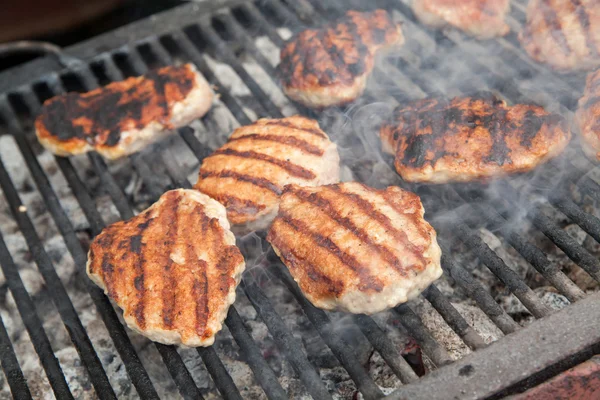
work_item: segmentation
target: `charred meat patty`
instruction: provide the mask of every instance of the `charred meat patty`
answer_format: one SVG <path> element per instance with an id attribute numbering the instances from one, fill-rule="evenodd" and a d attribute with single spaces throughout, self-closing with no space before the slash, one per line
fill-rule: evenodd
<path id="1" fill-rule="evenodd" d="M 546 111 L 540 106 L 525 104 L 510 106 L 490 93 L 480 93 L 471 97 L 459 97 L 449 100 L 442 97 L 435 97 L 417 101 L 396 108 L 390 121 L 382 125 L 380 132 L 384 151 L 395 155 L 395 168 L 405 181 L 415 182 L 443 183 L 457 181 L 485 180 L 496 176 L 529 171 L 561 153 L 567 145 L 572 135 L 563 117 Z"/>
<path id="2" fill-rule="evenodd" d="M 227 214 L 230 222 L 238 227 L 234 230 L 241 232 L 266 228 L 276 214 L 280 196 L 285 185 L 294 183 L 303 186 L 310 186 L 339 182 L 339 157 L 336 146 L 320 128 L 316 121 L 299 116 L 280 119 L 261 119 L 250 125 L 244 126 L 235 130 L 225 145 L 203 160 L 195 188 L 221 202 L 227 209 Z"/>
<path id="3" fill-rule="evenodd" d="M 364 91 L 368 77 L 373 69 L 376 53 L 386 48 L 403 45 L 404 41 L 400 25 L 394 22 L 385 10 L 377 10 L 372 12 L 348 11 L 343 18 L 317 29 L 306 29 L 290 40 L 281 51 L 281 61 L 279 68 L 284 91 L 292 99 L 308 107 L 321 108 L 349 103 L 359 97 Z"/>
<path id="4" fill-rule="evenodd" d="M 418 196 L 397 187 L 390 187 L 384 190 L 377 190 L 356 182 L 315 187 L 288 186 L 283 194 L 279 211 L 270 229 L 267 238 L 302 290 L 307 299 L 317 307 L 328 310 L 339 310 L 355 313 L 373 314 L 388 309 L 415 297 L 442 274 L 440 263 L 441 251 L 436 240 L 436 231 L 423 219 L 424 209 Z"/>
<path id="5" fill-rule="evenodd" d="M 587 78 L 586 85 L 583 97 L 579 101 L 578 109 L 576 113 L 576 119 L 581 136 L 582 144 L 582 148 L 585 154 L 593 161 L 600 161 L 600 69 L 589 74 Z"/>
<path id="6" fill-rule="evenodd" d="M 235 291 L 245 267 L 244 259 L 235 244 L 235 238 L 230 230 L 224 206 L 195 190 L 174 190 L 166 193 L 152 206 L 132 219 L 110 225 L 95 239 L 90 248 L 87 269 L 88 276 L 104 290 L 113 301 L 124 310 L 124 319 L 130 328 L 154 341 L 166 344 L 180 344 L 192 347 L 213 345 L 215 335 L 221 328 L 229 307 L 235 301 Z"/>
<path id="7" fill-rule="evenodd" d="M 480 39 L 488 39 L 493 37 L 505 35 L 510 29 L 505 21 L 505 17 L 510 7 L 510 0 L 414 0 L 412 7 L 415 14 L 422 23 L 437 28 L 449 26 L 459 29 L 470 35 Z"/>
<path id="8" fill-rule="evenodd" d="M 596 0 L 530 0 L 527 9 L 527 22 L 520 36 L 521 45 L 533 59 L 539 62 L 548 64 L 558 71 L 581 70 L 589 70 L 600 66 L 600 29 L 596 28 L 600 25 L 600 3 Z"/>
<path id="9" fill-rule="evenodd" d="M 213 93 L 208 84 L 191 63 L 180 66 L 170 66 L 155 70 L 139 77 L 133 77 L 84 93 L 69 93 L 51 98 L 44 102 L 41 113 L 35 121 L 36 134 L 41 144 L 53 153 L 62 156 L 76 155 L 95 150 L 108 159 L 116 159 L 136 152 L 171 133 L 174 128 L 183 126 L 204 115 L 212 105 Z"/>

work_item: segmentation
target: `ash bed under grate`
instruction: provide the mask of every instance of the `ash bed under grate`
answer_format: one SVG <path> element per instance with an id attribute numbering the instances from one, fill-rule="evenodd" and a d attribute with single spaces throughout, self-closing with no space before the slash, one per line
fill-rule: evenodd
<path id="1" fill-rule="evenodd" d="M 575 140 L 564 156 L 532 174 L 483 185 L 407 186 L 391 168 L 391 160 L 381 155 L 375 128 L 396 103 L 438 92 L 454 95 L 488 89 L 512 102 L 535 101 L 570 117 L 584 84 L 584 75 L 558 76 L 529 60 L 519 47 L 515 33 L 524 20 L 524 3 L 514 0 L 509 20 L 513 33 L 496 41 L 478 42 L 455 32 L 432 32 L 416 23 L 406 1 L 214 1 L 210 6 L 186 5 L 72 48 L 69 53 L 90 62 L 73 71 L 59 71 L 46 60 L 0 75 L 0 151 L 0 262 L 3 274 L 0 289 L 0 359 L 5 375 L 1 395 L 42 398 L 171 398 L 178 394 L 186 398 L 354 398 L 360 392 L 364 398 L 376 398 L 396 390 L 391 398 L 498 398 L 533 385 L 599 352 L 600 299 L 597 293 L 600 280 L 600 221 L 595 203 L 600 199 L 599 173 L 582 155 Z M 238 239 L 249 264 L 235 302 L 213 348 L 181 349 L 152 343 L 125 329 L 107 297 L 84 276 L 88 242 L 108 224 L 143 210 L 169 188 L 191 186 L 201 159 L 223 143 L 233 128 L 261 117 L 280 117 L 298 113 L 315 117 L 340 148 L 345 177 L 376 186 L 398 185 L 421 194 L 429 220 L 436 228 L 443 251 L 444 276 L 416 300 L 372 317 L 325 313 L 309 304 L 259 233 Z M 84 91 L 158 66 L 192 61 L 215 88 L 220 97 L 208 115 L 165 142 L 125 160 L 108 164 L 95 154 L 67 159 L 53 156 L 39 146 L 30 126 L 44 99 L 69 90 Z M 348 8 L 365 9 L 383 7 L 402 22 L 407 42 L 403 49 L 379 62 L 365 96 L 349 108 L 315 114 L 289 102 L 279 89 L 275 69 L 282 43 L 295 32 L 341 15 Z"/>

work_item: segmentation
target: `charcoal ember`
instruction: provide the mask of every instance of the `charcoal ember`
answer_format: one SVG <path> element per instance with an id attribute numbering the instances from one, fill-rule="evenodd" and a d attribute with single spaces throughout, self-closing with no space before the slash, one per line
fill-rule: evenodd
<path id="1" fill-rule="evenodd" d="M 461 303 L 453 303 L 453 305 L 466 321 L 482 338 L 486 344 L 497 340 L 503 336 L 502 332 L 479 307 Z"/>
<path id="2" fill-rule="evenodd" d="M 554 287 L 541 287 L 535 289 L 534 292 L 539 296 L 543 303 L 549 306 L 555 310 L 560 310 L 564 308 L 570 304 L 570 301 L 564 296 L 558 293 Z"/>

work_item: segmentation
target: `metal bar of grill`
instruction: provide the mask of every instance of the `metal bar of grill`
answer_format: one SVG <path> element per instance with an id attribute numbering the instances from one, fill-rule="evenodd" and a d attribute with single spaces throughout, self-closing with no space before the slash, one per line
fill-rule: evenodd
<path id="1" fill-rule="evenodd" d="M 210 83 L 219 87 L 220 99 L 240 124 L 249 124 L 252 119 L 206 62 L 201 52 L 229 65 L 258 101 L 248 107 L 260 117 L 280 117 L 284 114 L 259 81 L 247 71 L 240 53 L 246 52 L 277 85 L 276 70 L 253 42 L 251 30 L 262 32 L 279 48 L 285 42 L 275 27 L 288 27 L 296 31 L 344 12 L 348 5 L 335 1 L 324 4 L 315 0 L 285 1 L 268 0 L 256 3 L 248 2 L 213 16 L 203 16 L 197 24 L 177 28 L 173 33 L 118 49 L 114 53 L 101 55 L 94 61 L 109 82 L 145 72 L 148 66 L 173 64 L 172 56 L 193 61 Z M 551 263 L 540 249 L 509 228 L 510 210 L 502 199 L 480 199 L 450 186 L 439 191 L 455 197 L 459 203 L 469 203 L 475 215 L 461 216 L 460 238 L 521 301 L 535 317 L 544 319 L 551 311 L 519 277 L 478 237 L 476 229 L 481 226 L 501 227 L 499 232 L 534 268 L 571 301 L 585 302 L 584 292 Z M 301 381 L 314 398 L 332 398 L 308 359 L 261 289 L 246 278 L 242 287 L 278 346 L 292 363 Z M 308 303 L 286 269 L 277 260 L 272 271 L 292 293 L 304 312 L 366 398 L 380 397 L 382 393 L 356 359 L 354 352 L 340 336 L 332 331 L 329 316 Z M 14 137 L 46 205 L 78 266 L 85 265 L 86 256 L 54 190 L 49 182 L 24 134 L 16 131 Z M 141 398 L 157 398 L 156 392 L 107 298 L 93 284 L 86 283 Z M 386 96 L 399 102 L 421 97 L 437 90 L 435 73 L 425 67 L 423 71 L 410 59 L 401 58 L 391 64 L 390 77 L 383 77 L 392 89 L 388 95 L 367 92 L 364 98 L 376 100 Z M 440 238 L 443 249 L 442 265 L 448 277 L 461 287 L 505 334 L 518 330 L 519 326 L 477 281 L 449 255 L 448 245 L 454 241 Z M 247 331 L 236 309 L 232 307 L 225 322 L 268 398 L 285 398 L 286 394 Z M 571 259 L 598 280 L 600 262 L 540 210 L 531 210 L 528 216 L 535 226 Z M 463 92 L 484 87 L 495 89 L 512 101 L 524 101 L 528 99 L 512 81 L 511 72 L 495 70 L 491 62 L 476 59 L 466 51 L 467 66 L 477 77 L 458 88 Z M 420 382 L 383 332 L 370 317 L 356 316 L 355 322 L 402 382 L 410 383 L 407 390 L 397 393 L 410 393 Z M 422 294 L 449 326 L 472 350 L 482 349 L 485 343 L 435 285 Z M 409 304 L 396 308 L 402 324 L 438 367 L 452 360 L 443 345 L 437 342 Z M 55 161 L 64 175 L 88 221 L 94 236 L 105 226 L 87 189 L 68 159 L 55 157 Z M 493 42 L 514 65 L 507 62 L 507 70 L 525 74 L 533 70 L 555 81 L 572 98 L 577 96 L 576 90 L 542 67 L 533 63 L 520 51 L 513 36 Z M 462 39 L 456 32 L 432 33 L 418 25 L 405 1 L 377 0 L 367 6 L 351 1 L 350 6 L 368 9 L 376 5 L 398 10 L 407 18 L 406 26 L 434 42 L 463 49 Z M 156 345 L 183 398 L 203 398 L 177 351 L 169 346 Z M 565 188 L 547 200 L 598 241 L 600 237 L 600 221 L 569 199 Z M 134 216 L 132 205 L 100 156 L 90 153 L 89 160 L 122 218 Z M 240 392 L 213 348 L 198 351 L 218 389 L 225 398 L 241 398 Z M 155 199 L 170 187 L 157 177 L 141 154 L 130 156 L 129 161 Z M 54 385 L 60 384 L 62 372 L 42 328 L 40 337 L 31 339 L 45 367 L 55 361 Z M 166 151 L 158 168 L 174 187 L 191 187 L 175 162 Z M 180 137 L 200 162 L 212 151 L 200 142 L 189 128 L 179 129 Z M 71 73 L 71 79 L 83 83 L 82 91 L 96 87 L 98 71 L 85 68 Z M 576 183 L 590 197 L 600 198 L 600 185 L 586 176 Z M 34 94 L 28 89 L 14 95 L 25 100 L 31 117 L 40 109 Z M 14 351 L 0 347 L 0 358 L 7 377 L 15 364 Z M 27 388 L 17 364 L 8 382 L 25 397 Z M 56 94 L 64 91 L 62 81 L 50 78 L 42 81 Z M 14 112 L 5 104 L 0 120 L 18 125 Z M 13 186 L 0 162 L 0 184 L 4 193 Z M 35 307 L 24 288 L 10 288 L 12 293 L 21 291 L 20 296 L 35 314 Z M 3 270 L 10 270 L 8 249 L 3 253 L 0 239 L 0 258 Z M 111 396 L 98 386 L 103 378 L 89 375 L 99 396 Z M 44 360 L 38 347 L 45 336 L 50 360 Z M 32 244 L 43 247 L 32 226 L 27 226 Z M 210 112 L 203 122 L 210 130 L 218 129 Z M 312 112 L 298 105 L 290 105 L 304 113 L 316 117 Z M 433 54 L 427 62 L 439 63 L 439 57 Z M 9 202 L 13 209 L 21 203 L 17 198 Z M 510 183 L 506 183 L 508 193 L 515 193 Z M 0 346 L 5 341 L 0 325 Z M 515 18 L 522 20 L 521 10 L 517 10 Z M 93 367 L 93 356 L 84 355 Z M 16 300 L 24 322 L 21 302 Z M 531 209 L 524 197 L 522 206 Z M 425 209 L 436 211 L 435 203 Z M 436 228 L 442 233 L 445 228 L 443 224 Z M 7 179 L 2 180 L 2 169 Z"/>
<path id="2" fill-rule="evenodd" d="M 11 393 L 14 399 L 23 400 L 32 399 L 31 393 L 19 364 L 3 320 L 0 316 L 0 361 L 7 380 L 10 387 Z"/>
<path id="3" fill-rule="evenodd" d="M 109 398 L 116 398 L 107 376 L 88 336 L 62 283 L 55 270 L 51 260 L 45 250 L 36 232 L 32 222 L 26 214 L 19 210 L 23 205 L 16 190 L 4 168 L 0 164 L 0 179 L 4 193 L 7 199 L 14 217 L 23 233 L 28 246 L 33 254 L 39 269 L 45 280 L 48 287 L 54 294 L 53 299 L 69 334 L 82 360 L 88 371 L 91 380 L 97 391 L 102 391 L 102 397 Z M 0 113 L 5 114 L 6 105 L 3 101 L 0 105 Z"/>
<path id="4" fill-rule="evenodd" d="M 3 273 L 9 283 L 11 292 L 16 301 L 19 312 L 30 337 L 35 350 L 45 371 L 49 381 L 55 394 L 68 398 L 72 396 L 67 384 L 60 365 L 53 352 L 48 337 L 43 329 L 42 324 L 35 310 L 35 307 L 21 280 L 16 266 L 3 239 L 0 235 L 0 256 Z M 18 394 L 20 396 L 26 393 L 21 389 Z M 2 166 L 0 174 L 5 171 Z M 11 385 L 17 387 L 17 383 L 15 382 Z"/>

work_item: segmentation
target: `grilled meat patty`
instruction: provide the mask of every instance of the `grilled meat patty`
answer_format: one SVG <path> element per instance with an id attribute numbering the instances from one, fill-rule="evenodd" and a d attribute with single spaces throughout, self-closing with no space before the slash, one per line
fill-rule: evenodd
<path id="1" fill-rule="evenodd" d="M 502 36 L 508 33 L 510 29 L 505 22 L 505 17 L 510 7 L 510 0 L 414 0 L 412 7 L 415 14 L 422 23 L 437 28 L 441 28 L 447 26 L 451 26 L 459 29 L 470 35 L 480 39 L 487 39 L 498 36 Z"/>
<path id="2" fill-rule="evenodd" d="M 572 136 L 564 118 L 548 112 L 536 105 L 522 104 L 510 106 L 490 93 L 480 93 L 472 97 L 459 97 L 449 100 L 439 97 L 416 101 L 396 108 L 390 121 L 382 125 L 380 133 L 384 151 L 395 155 L 395 168 L 405 181 L 441 183 L 456 181 L 484 180 L 496 176 L 529 171 L 561 153 Z"/>
<path id="3" fill-rule="evenodd" d="M 243 232 L 266 228 L 276 214 L 280 196 L 285 185 L 294 183 L 303 186 L 311 186 L 338 182 L 340 170 L 337 147 L 320 128 L 316 121 L 300 116 L 279 119 L 261 119 L 252 124 L 238 128 L 232 134 L 227 143 L 203 161 L 195 188 L 226 205 L 228 218 L 231 223 L 238 226 L 236 231 Z"/>
<path id="4" fill-rule="evenodd" d="M 290 40 L 281 51 L 281 62 L 279 66 L 284 91 L 292 99 L 308 107 L 321 108 L 348 103 L 360 96 L 365 89 L 367 78 L 373 69 L 376 53 L 386 48 L 403 45 L 404 41 L 400 25 L 394 22 L 385 10 L 378 10 L 371 12 L 348 11 L 343 18 L 317 29 L 306 29 Z"/>
<path id="5" fill-rule="evenodd" d="M 538 62 L 545 63 L 560 71 L 579 70 L 590 70 L 600 65 L 600 29 L 594 28 L 600 25 L 600 2 L 596 0 L 530 0 L 527 9 L 527 22 L 520 36 L 521 44 L 531 57 Z"/>
<path id="6" fill-rule="evenodd" d="M 215 335 L 221 328 L 229 307 L 235 301 L 235 291 L 245 267 L 244 259 L 235 244 L 235 239 L 229 228 L 224 207 L 207 196 L 194 190 L 174 190 L 166 193 L 152 206 L 132 219 L 110 225 L 95 239 L 90 248 L 87 269 L 88 276 L 109 295 L 124 311 L 124 319 L 129 327 L 154 341 L 166 344 L 180 344 L 192 347 L 213 345 Z"/>
<path id="7" fill-rule="evenodd" d="M 353 313 L 373 314 L 407 301 L 416 296 L 442 274 L 440 263 L 441 251 L 437 243 L 435 230 L 423 219 L 424 209 L 418 196 L 397 187 L 390 187 L 384 190 L 376 190 L 355 181 L 333 185 L 313 187 L 288 186 L 282 196 L 279 212 L 270 229 L 267 238 L 276 253 L 287 267 L 307 298 L 317 307 L 329 310 L 341 310 Z"/>
<path id="8" fill-rule="evenodd" d="M 116 159 L 136 152 L 171 133 L 172 129 L 183 126 L 204 115 L 212 105 L 213 93 L 208 84 L 191 63 L 180 66 L 168 66 L 148 73 L 139 77 L 133 77 L 84 93 L 69 93 L 51 98 L 44 102 L 42 110 L 35 123 L 36 133 L 41 144 L 53 153 L 62 156 L 76 155 L 95 150 L 108 159 Z"/>
<path id="9" fill-rule="evenodd" d="M 578 109 L 576 113 L 576 121 L 579 127 L 582 143 L 582 148 L 584 152 L 591 160 L 600 161 L 600 69 L 589 74 L 587 78 L 586 85 L 583 97 L 579 100 Z"/>

